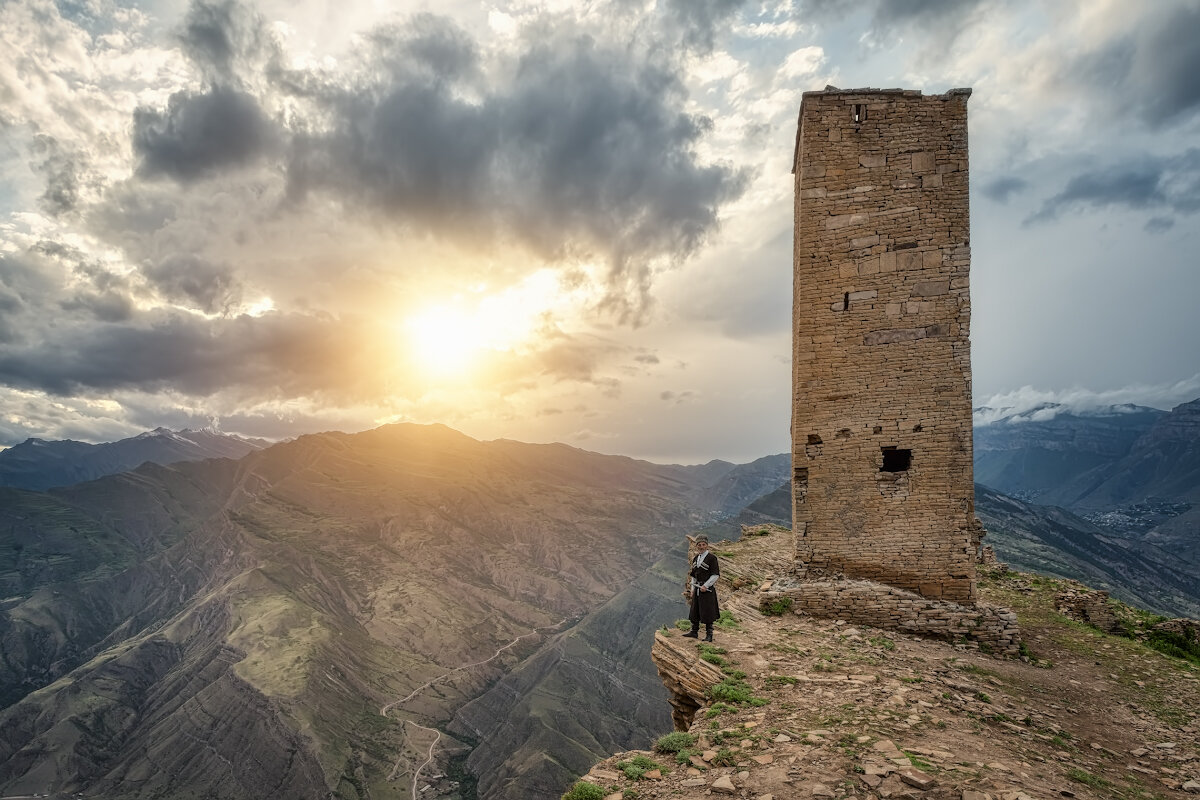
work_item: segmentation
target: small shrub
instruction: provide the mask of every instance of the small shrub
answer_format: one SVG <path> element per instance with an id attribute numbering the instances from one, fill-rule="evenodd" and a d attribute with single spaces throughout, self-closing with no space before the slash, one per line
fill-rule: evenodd
<path id="1" fill-rule="evenodd" d="M 728 663 L 722 656 L 715 653 L 707 652 L 703 652 L 700 656 L 701 660 L 714 664 L 720 667 L 723 667 Z"/>
<path id="2" fill-rule="evenodd" d="M 717 627 L 728 630 L 740 629 L 740 625 L 729 611 L 725 610 L 720 612 L 719 618 L 715 623 Z"/>
<path id="3" fill-rule="evenodd" d="M 791 609 L 793 602 L 793 598 L 786 596 L 782 596 L 766 604 L 762 609 L 762 613 L 767 616 L 782 616 Z"/>
<path id="4" fill-rule="evenodd" d="M 721 748 L 713 758 L 710 763 L 714 766 L 725 767 L 732 767 L 737 765 L 737 757 L 733 750 L 726 748 Z"/>
<path id="5" fill-rule="evenodd" d="M 887 637 L 883 636 L 877 636 L 867 639 L 870 643 L 887 651 L 892 651 L 895 649 L 895 645 L 894 641 Z"/>
<path id="6" fill-rule="evenodd" d="M 579 781 L 567 792 L 562 795 L 561 800 L 604 800 L 608 793 L 598 785 L 584 781 Z"/>
<path id="7" fill-rule="evenodd" d="M 697 647 L 701 653 L 709 653 L 721 655 L 727 654 L 728 651 L 725 648 L 708 643 L 700 642 Z"/>
<path id="8" fill-rule="evenodd" d="M 738 678 L 726 677 L 722 682 L 709 687 L 708 694 L 710 699 L 722 701 L 737 705 L 745 704 L 753 706 L 761 706 L 767 704 L 767 700 L 753 695 L 751 686 Z"/>
<path id="9" fill-rule="evenodd" d="M 712 718 L 726 712 L 735 710 L 733 707 L 723 702 L 716 702 L 706 710 L 706 718 Z"/>
<path id="10" fill-rule="evenodd" d="M 625 775 L 629 780 L 640 780 L 648 772 L 652 770 L 658 770 L 662 771 L 666 768 L 647 756 L 638 754 L 628 761 L 620 761 L 616 765 Z"/>
<path id="11" fill-rule="evenodd" d="M 691 765 L 691 758 L 701 752 L 697 749 L 693 748 L 684 748 L 675 753 L 675 762 L 680 765 Z"/>
<path id="12" fill-rule="evenodd" d="M 1194 663 L 1200 664 L 1200 642 L 1193 638 L 1172 631 L 1152 630 L 1146 638 L 1146 645 L 1166 655 Z"/>
<path id="13" fill-rule="evenodd" d="M 697 739 L 695 735 L 686 732 L 678 731 L 674 731 L 659 738 L 655 743 L 654 748 L 657 752 L 668 753 L 677 753 L 685 749 L 693 747 L 696 743 Z"/>
<path id="14" fill-rule="evenodd" d="M 691 624 L 689 620 L 685 619 L 681 619 L 676 621 L 675 625 L 676 629 L 683 631 L 691 631 Z"/>
<path id="15" fill-rule="evenodd" d="M 976 699 L 984 703 L 991 703 L 992 701 L 990 697 L 987 693 L 980 691 L 975 694 Z"/>

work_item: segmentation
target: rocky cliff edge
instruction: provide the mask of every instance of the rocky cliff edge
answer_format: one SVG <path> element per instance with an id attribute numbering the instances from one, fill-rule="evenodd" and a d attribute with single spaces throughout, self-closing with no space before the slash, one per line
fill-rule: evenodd
<path id="1" fill-rule="evenodd" d="M 981 597 L 1017 612 L 1027 645 L 1020 659 L 997 659 L 971 647 L 799 615 L 786 608 L 773 618 L 758 611 L 755 589 L 763 580 L 786 571 L 787 536 L 781 533 L 713 546 L 722 560 L 720 598 L 733 619 L 718 627 L 712 646 L 684 638 L 678 629 L 657 632 L 651 654 L 671 694 L 677 732 L 651 750 L 622 753 L 595 765 L 583 780 L 599 788 L 574 789 L 577 797 L 698 799 L 719 796 L 773 800 L 796 798 L 938 800 L 1025 800 L 1056 798 L 1191 798 L 1200 793 L 1200 662 L 1164 655 L 1134 638 L 1109 634 L 1061 615 L 1054 602 L 1068 582 L 994 569 L 981 574 Z M 1146 628 L 1154 619 L 1119 604 L 1113 606 L 1129 626 Z"/>

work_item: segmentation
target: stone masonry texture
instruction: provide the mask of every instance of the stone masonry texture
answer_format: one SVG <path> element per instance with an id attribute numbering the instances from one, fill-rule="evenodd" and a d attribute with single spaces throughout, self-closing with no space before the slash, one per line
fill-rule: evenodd
<path id="1" fill-rule="evenodd" d="M 970 262 L 966 88 L 930 96 L 907 90 L 838 90 L 830 87 L 803 95 L 794 161 L 795 195 L 793 415 L 793 510 L 797 574 L 812 579 L 838 575 L 881 582 L 930 598 L 970 605 L 975 603 L 975 556 L 981 530 L 974 514 L 968 276 Z"/>

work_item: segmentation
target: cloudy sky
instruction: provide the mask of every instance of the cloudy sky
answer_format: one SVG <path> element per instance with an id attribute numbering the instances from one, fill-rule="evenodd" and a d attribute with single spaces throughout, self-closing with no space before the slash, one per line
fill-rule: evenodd
<path id="1" fill-rule="evenodd" d="M 634 0 L 390 3 L 373 0 L 138 0 L 0 1 L 0 447 L 34 436 L 102 442 L 156 427 L 210 426 L 269 439 L 324 429 L 358 430 L 393 421 L 442 422 L 477 437 L 548 441 L 666 461 L 743 460 L 786 450 L 789 423 L 792 151 L 801 92 L 825 87 L 974 88 L 970 106 L 975 404 L 1139 402 L 1164 408 L 1200 396 L 1200 234 L 1200 0 Z"/>

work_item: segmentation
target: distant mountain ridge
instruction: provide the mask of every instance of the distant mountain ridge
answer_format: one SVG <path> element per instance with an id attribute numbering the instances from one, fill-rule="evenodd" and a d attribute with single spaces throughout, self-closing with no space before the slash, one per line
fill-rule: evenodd
<path id="1" fill-rule="evenodd" d="M 1168 412 L 1133 406 L 1121 406 L 1081 415 L 1050 407 L 1008 415 L 989 409 L 977 409 L 977 418 L 997 420 L 975 428 L 975 480 L 1008 495 L 1047 506 L 1059 506 L 1087 519 L 1128 551 L 1156 563 L 1200 573 L 1200 399 L 1178 405 Z"/>
<path id="2" fill-rule="evenodd" d="M 1168 412 L 1146 407 L 1128 405 L 1107 407 L 1088 413 L 1077 413 L 1057 404 L 1044 404 L 1018 413 L 984 408 L 975 410 L 974 448 L 976 481 L 1013 496 L 1041 502 L 1041 495 L 1054 490 L 1096 468 L 1112 464 L 1129 453 L 1136 441 L 1150 430 Z"/>
<path id="3" fill-rule="evenodd" d="M 0 452 L 0 486 L 34 490 L 38 491 L 70 485 L 128 471 L 148 462 L 162 465 L 215 458 L 237 459 L 270 445 L 266 440 L 246 438 L 209 429 L 172 431 L 160 426 L 154 430 L 111 443 L 92 444 L 70 440 L 50 441 L 32 438 Z"/>
<path id="4" fill-rule="evenodd" d="M 394 425 L 357 434 L 316 434 L 228 460 L 143 465 L 133 471 L 46 492 L 0 489 L 0 651 L 0 794 L 76 791 L 117 798 L 176 796 L 317 798 L 409 795 L 405 779 L 387 779 L 402 754 L 414 762 L 429 744 L 404 719 L 443 729 L 441 755 L 472 745 L 446 736 L 452 715 L 518 662 L 528 661 L 510 683 L 516 694 L 483 700 L 452 730 L 473 731 L 489 707 L 540 707 L 561 688 L 575 686 L 599 658 L 612 670 L 604 680 L 662 693 L 661 685 L 631 654 L 643 654 L 635 635 L 681 614 L 674 567 L 655 574 L 652 565 L 718 512 L 695 506 L 694 499 L 725 479 L 742 488 L 763 470 L 732 467 L 682 468 L 596 454 L 567 446 L 478 441 L 443 426 Z M 538 718 L 537 752 L 513 736 L 493 737 L 469 765 L 525 763 L 492 797 L 551 798 L 562 793 L 563 768 L 667 725 L 668 706 L 656 697 L 631 717 L 616 702 L 587 718 L 586 704 Z M 527 636 L 493 663 L 421 692 L 418 687 L 457 666 L 482 661 Z M 589 743 L 572 737 L 581 729 L 594 732 Z"/>

